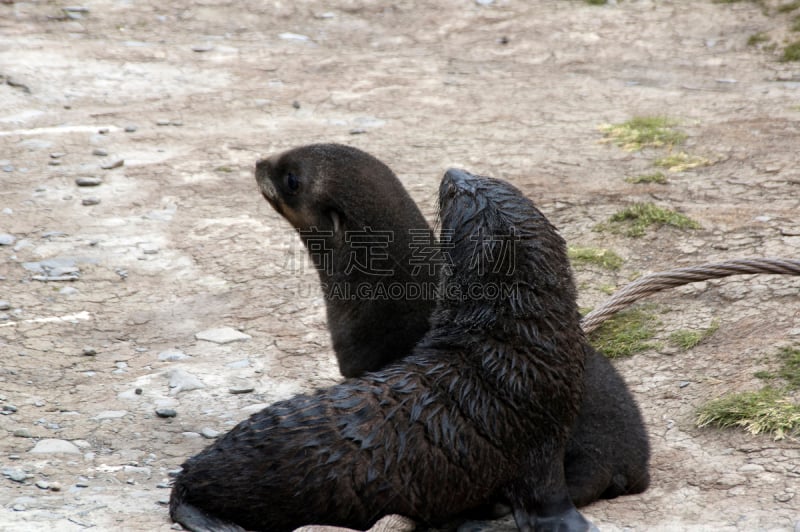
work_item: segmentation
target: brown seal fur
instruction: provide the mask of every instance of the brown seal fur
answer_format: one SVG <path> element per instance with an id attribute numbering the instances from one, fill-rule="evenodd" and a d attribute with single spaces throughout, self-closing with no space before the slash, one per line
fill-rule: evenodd
<path id="1" fill-rule="evenodd" d="M 325 144 L 299 147 L 257 162 L 256 179 L 265 198 L 303 234 L 313 227 L 333 229 L 332 213 L 336 213 L 341 228 L 324 240 L 326 256 L 320 255 L 319 241 L 309 253 L 327 267 L 318 271 L 327 296 L 332 286 L 343 292 L 342 285 L 369 284 L 371 293 L 376 293 L 382 284 L 396 283 L 425 285 L 433 282 L 433 273 L 441 266 L 427 250 L 413 247 L 409 236 L 414 231 L 425 240 L 434 242 L 424 218 L 389 167 L 365 152 L 344 145 Z M 637 405 L 621 376 L 606 357 L 584 342 L 586 353 L 585 391 L 578 419 L 571 433 L 565 464 L 567 482 L 573 502 L 580 507 L 599 499 L 643 492 L 649 485 L 649 444 L 646 430 Z M 335 350 L 343 376 L 356 376 L 406 356 L 428 329 L 428 318 L 434 307 L 431 299 L 348 299 L 327 297 L 328 320 Z M 396 239 L 385 250 L 386 258 L 379 266 L 393 269 L 393 275 L 344 274 L 353 249 L 343 238 L 341 227 L 353 231 L 365 227 L 388 231 Z M 297 190 L 291 190 L 287 184 L 289 173 L 298 181 Z"/>
<path id="2" fill-rule="evenodd" d="M 450 169 L 441 183 L 439 197 L 442 233 L 447 235 L 452 263 L 441 271 L 441 295 L 431 319 L 431 329 L 407 358 L 381 369 L 317 392 L 278 402 L 245 420 L 204 451 L 184 463 L 172 489 L 170 516 L 192 529 L 202 530 L 226 520 L 249 529 L 279 532 L 312 523 L 367 529 L 384 514 L 400 514 L 425 523 L 437 524 L 500 495 L 509 500 L 520 530 L 587 530 L 590 525 L 571 503 L 564 479 L 563 461 L 569 428 L 578 412 L 583 386 L 584 352 L 575 299 L 575 289 L 563 240 L 532 203 L 508 183 Z M 508 287 L 500 297 L 489 297 L 485 287 Z M 474 296 L 477 288 L 488 297 Z"/>
<path id="3" fill-rule="evenodd" d="M 389 294 L 390 285 L 407 296 L 411 288 L 433 289 L 437 282 L 436 270 L 425 262 L 424 257 L 435 244 L 435 239 L 426 221 L 393 172 L 379 160 L 358 149 L 336 144 L 319 144 L 301 147 L 258 161 L 255 174 L 260 190 L 269 203 L 295 227 L 308 249 L 319 275 L 325 297 L 328 324 L 341 373 L 346 377 L 358 376 L 365 371 L 378 369 L 408 353 L 429 328 L 429 316 L 436 301 L 422 292 L 411 297 L 394 297 Z M 363 296 L 358 292 L 363 289 L 369 289 Z"/>

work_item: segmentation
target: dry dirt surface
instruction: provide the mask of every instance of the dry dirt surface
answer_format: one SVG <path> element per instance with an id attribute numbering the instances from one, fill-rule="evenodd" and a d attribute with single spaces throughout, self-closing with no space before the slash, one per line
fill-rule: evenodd
<path id="1" fill-rule="evenodd" d="M 577 268 L 582 306 L 595 306 L 608 296 L 600 288 L 622 285 L 638 273 L 746 256 L 799 257 L 800 231 L 800 67 L 746 44 L 749 36 L 785 23 L 751 3 L 717 4 L 704 1 L 626 1 L 600 7 L 577 1 L 513 1 L 371 2 L 359 0 L 256 2 L 92 0 L 65 12 L 59 2 L 4 2 L 0 6 L 0 297 L 6 304 L 0 315 L 0 531 L 171 530 L 167 509 L 169 472 L 247 415 L 278 399 L 338 381 L 316 277 L 294 232 L 259 196 L 251 173 L 257 157 L 319 140 L 348 143 L 373 153 L 395 169 L 430 221 L 435 217 L 435 192 L 444 169 L 452 165 L 510 180 L 538 203 L 572 245 L 612 248 L 626 260 L 619 272 Z M 758 389 L 755 371 L 775 369 L 777 348 L 800 343 L 800 278 L 749 275 L 695 285 L 650 298 L 661 310 L 659 340 L 674 330 L 720 324 L 715 335 L 686 353 L 664 343 L 618 363 L 643 410 L 653 447 L 651 488 L 644 494 L 595 503 L 583 511 L 603 530 L 800 530 L 800 452 L 797 441 L 694 426 L 697 407 L 726 392 Z M 619 122 L 637 115 L 669 115 L 690 136 L 683 150 L 708 158 L 712 165 L 670 174 L 668 184 L 633 185 L 624 177 L 648 172 L 663 149 L 629 152 L 602 141 L 599 124 Z M 700 230 L 654 229 L 638 239 L 591 230 L 631 201 L 650 201 L 679 210 L 701 223 Z M 100 177 L 99 186 L 77 186 L 76 178 Z M 210 337 L 198 333 L 222 328 L 230 337 Z M 177 417 L 159 418 L 155 409 L 174 409 Z M 510 530 L 508 518 L 484 529 Z"/>

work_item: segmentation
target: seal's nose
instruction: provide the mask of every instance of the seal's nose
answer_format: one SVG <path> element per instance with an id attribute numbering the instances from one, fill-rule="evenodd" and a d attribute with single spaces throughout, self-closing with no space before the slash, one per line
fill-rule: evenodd
<path id="1" fill-rule="evenodd" d="M 270 162 L 269 158 L 257 160 L 255 167 L 255 177 L 257 181 L 261 181 L 267 177 L 270 167 Z"/>
<path id="2" fill-rule="evenodd" d="M 475 188 L 474 184 L 476 176 L 464 170 L 455 168 L 450 168 L 445 173 L 442 184 L 473 193 L 475 192 Z"/>

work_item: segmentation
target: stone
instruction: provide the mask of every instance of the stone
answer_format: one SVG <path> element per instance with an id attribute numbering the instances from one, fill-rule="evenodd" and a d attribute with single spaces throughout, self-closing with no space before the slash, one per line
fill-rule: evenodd
<path id="1" fill-rule="evenodd" d="M 205 438 L 210 439 L 214 439 L 219 436 L 220 432 L 208 427 L 203 427 L 205 428 L 201 429 L 200 434 Z"/>
<path id="2" fill-rule="evenodd" d="M 10 303 L 4 300 L 0 300 L 0 311 L 2 311 L 9 310 L 11 307 Z"/>
<path id="3" fill-rule="evenodd" d="M 179 350 L 175 349 L 171 350 L 165 350 L 158 354 L 158 360 L 171 362 L 172 361 L 178 361 L 190 358 L 190 356 Z"/>
<path id="4" fill-rule="evenodd" d="M 80 177 L 75 180 L 75 182 L 78 186 L 85 187 L 89 187 L 98 186 L 103 183 L 102 178 L 89 176 L 90 177 Z"/>
<path id="5" fill-rule="evenodd" d="M 159 408 L 155 410 L 157 416 L 163 418 L 170 418 L 175 417 L 177 416 L 177 412 L 173 409 L 169 408 Z"/>
<path id="6" fill-rule="evenodd" d="M 219 344 L 225 344 L 237 341 L 242 341 L 251 339 L 251 336 L 229 327 L 207 329 L 195 334 L 196 339 L 207 341 Z"/>
<path id="7" fill-rule="evenodd" d="M 107 150 L 101 148 L 97 148 L 92 151 L 92 155 L 103 157 L 109 156 Z"/>
<path id="8" fill-rule="evenodd" d="M 82 355 L 87 356 L 95 356 L 97 355 L 97 351 L 94 347 L 88 346 L 87 346 L 82 349 Z"/>
<path id="9" fill-rule="evenodd" d="M 22 428 L 14 430 L 13 435 L 13 436 L 17 437 L 26 438 L 31 438 L 32 434 L 29 429 L 25 428 Z"/>
<path id="10" fill-rule="evenodd" d="M 43 439 L 36 444 L 29 452 L 36 454 L 57 454 L 61 453 L 70 454 L 80 454 L 79 448 L 71 442 L 65 440 L 55 439 Z"/>
<path id="11" fill-rule="evenodd" d="M 94 197 L 89 197 L 91 198 L 84 198 L 81 203 L 84 206 L 92 206 L 97 205 L 102 201 L 98 198 Z"/>
<path id="12" fill-rule="evenodd" d="M 100 412 L 93 419 L 97 420 L 114 419 L 118 419 L 123 417 L 127 415 L 129 411 L 123 410 L 108 410 Z"/>
<path id="13" fill-rule="evenodd" d="M 199 378 L 184 370 L 179 368 L 168 370 L 167 374 L 169 378 L 169 387 L 171 388 L 170 395 L 176 395 L 182 392 L 205 388 L 205 385 Z"/>
<path id="14" fill-rule="evenodd" d="M 0 233 L 0 246 L 9 246 L 14 244 L 16 240 L 16 238 L 12 235 L 4 233 Z"/>
<path id="15" fill-rule="evenodd" d="M 2 474 L 7 477 L 14 482 L 22 483 L 29 477 L 24 471 L 17 469 L 3 469 Z"/>
<path id="16" fill-rule="evenodd" d="M 112 159 L 101 164 L 101 169 L 108 170 L 118 168 L 124 166 L 124 159 Z"/>

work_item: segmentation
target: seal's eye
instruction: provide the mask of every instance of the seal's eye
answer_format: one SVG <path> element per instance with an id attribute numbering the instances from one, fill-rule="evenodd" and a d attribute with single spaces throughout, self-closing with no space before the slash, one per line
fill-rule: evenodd
<path id="1" fill-rule="evenodd" d="M 291 172 L 287 172 L 286 177 L 285 176 L 287 186 L 291 192 L 295 192 L 299 189 L 300 182 L 296 175 Z"/>

